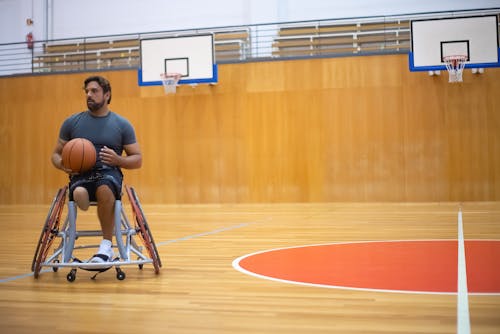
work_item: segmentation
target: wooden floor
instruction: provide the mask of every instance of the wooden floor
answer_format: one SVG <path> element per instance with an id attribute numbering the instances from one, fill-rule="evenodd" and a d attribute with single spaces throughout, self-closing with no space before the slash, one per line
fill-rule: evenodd
<path id="1" fill-rule="evenodd" d="M 44 270 L 37 280 L 30 273 L 31 260 L 49 206 L 0 206 L 0 223 L 3 228 L 0 238 L 0 328 L 2 333 L 291 333 L 457 333 L 457 296 L 453 294 L 416 294 L 319 288 L 277 282 L 246 275 L 232 268 L 232 261 L 245 254 L 280 247 L 349 241 L 417 239 L 457 239 L 457 219 L 458 203 L 386 204 L 374 203 L 358 204 L 337 203 L 333 204 L 209 205 L 177 206 L 143 206 L 163 262 L 162 272 L 156 276 L 151 265 L 141 270 L 134 266 L 123 268 L 128 277 L 123 281 L 116 280 L 114 271 L 105 272 L 92 281 L 90 272 L 78 271 L 76 282 L 66 282 L 67 269 L 62 268 L 56 273 Z M 500 203 L 464 203 L 464 233 L 466 239 L 500 239 Z M 500 333 L 500 294 L 486 296 L 469 295 L 469 304 L 472 333 Z M 78 229 L 97 228 L 95 212 L 80 215 Z"/>

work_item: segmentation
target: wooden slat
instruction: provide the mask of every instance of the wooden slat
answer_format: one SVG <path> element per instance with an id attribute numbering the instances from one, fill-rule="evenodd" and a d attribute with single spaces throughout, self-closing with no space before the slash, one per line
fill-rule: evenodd
<path id="1" fill-rule="evenodd" d="M 139 39 L 134 39 L 132 40 L 122 40 L 95 42 L 82 42 L 78 43 L 58 44 L 47 44 L 45 47 L 45 51 L 48 53 L 57 53 L 78 52 L 82 52 L 86 51 L 106 49 L 119 48 L 130 48 L 135 49 L 139 47 Z"/>
<path id="2" fill-rule="evenodd" d="M 134 39 L 130 40 L 118 40 L 112 41 L 110 42 L 110 46 L 114 48 L 138 48 L 140 43 L 139 40 L 140 39 Z"/>
<path id="3" fill-rule="evenodd" d="M 306 56 L 304 55 L 312 56 L 315 54 L 314 50 L 313 50 L 309 48 L 300 48 L 295 49 L 291 49 L 275 50 L 272 52 L 273 56 L 285 57 L 292 56 Z"/>
<path id="4" fill-rule="evenodd" d="M 45 45 L 45 51 L 48 53 L 54 53 L 73 52 L 77 52 L 83 49 L 81 43 L 70 43 L 66 44 L 49 44 Z"/>
<path id="5" fill-rule="evenodd" d="M 85 64 L 76 62 L 72 63 L 63 63 L 45 64 L 38 67 L 36 68 L 40 71 L 44 70 L 48 70 L 49 72 L 60 71 L 84 71 L 82 70 L 97 68 L 89 64 Z"/>
<path id="6" fill-rule="evenodd" d="M 350 24 L 346 25 L 341 25 L 323 26 L 319 26 L 318 31 L 321 34 L 338 33 L 353 32 L 357 31 L 357 24 Z"/>
<path id="7" fill-rule="evenodd" d="M 401 41 L 400 47 L 403 47 L 403 43 L 409 42 L 408 36 L 384 35 L 381 34 L 376 36 L 368 35 L 364 36 L 360 36 L 356 39 L 341 37 L 308 38 L 284 40 L 275 41 L 272 46 L 280 50 L 274 54 L 291 55 L 296 49 L 301 54 L 303 54 L 302 50 L 309 50 L 318 48 L 324 51 L 318 51 L 321 52 L 347 52 L 356 51 L 355 45 L 372 44 L 385 45 L 389 46 L 386 48 L 392 48 L 391 44 L 394 42 Z M 385 49 L 382 47 L 378 47 L 378 49 Z M 377 48 L 370 48 L 374 50 Z"/>
<path id="8" fill-rule="evenodd" d="M 399 22 L 394 21 L 392 22 L 388 22 L 366 23 L 361 23 L 359 26 L 359 31 L 376 31 L 396 29 L 409 29 L 409 21 L 405 21 Z"/>
<path id="9" fill-rule="evenodd" d="M 339 37 L 331 37 L 327 38 L 313 38 L 293 39 L 281 40 L 273 42 L 273 47 L 283 49 L 287 48 L 300 47 L 309 47 L 309 48 L 313 47 L 328 46 L 328 45 L 333 46 L 340 46 L 338 47 L 349 45 L 353 45 L 356 41 L 351 38 Z"/>
<path id="10" fill-rule="evenodd" d="M 353 53 L 357 51 L 357 48 L 352 46 L 345 47 L 339 46 L 324 46 L 320 47 L 310 48 L 303 47 L 305 48 L 287 48 L 273 51 L 273 56 L 301 56 L 308 55 L 312 56 L 326 54 L 338 54 Z"/>
<path id="11" fill-rule="evenodd" d="M 375 35 L 359 35 L 357 39 L 358 44 L 359 43 L 372 42 L 395 41 L 407 41 L 411 40 L 409 34 L 379 34 Z"/>
<path id="12" fill-rule="evenodd" d="M 123 58 L 127 58 L 131 57 L 133 58 L 137 58 L 140 56 L 138 50 L 127 52 L 122 50 L 120 51 L 109 51 L 105 50 L 107 51 L 101 51 L 99 55 L 98 54 L 97 59 L 108 59 Z"/>
<path id="13" fill-rule="evenodd" d="M 124 57 L 122 58 L 114 58 L 112 61 L 112 66 L 115 67 L 137 67 L 139 64 L 139 59 L 138 57 L 134 58 L 130 58 Z"/>
<path id="14" fill-rule="evenodd" d="M 95 53 L 88 53 L 84 54 L 71 54 L 59 56 L 53 56 L 49 55 L 45 56 L 39 56 L 34 59 L 35 64 L 36 63 L 54 63 L 75 62 L 79 62 L 95 60 L 99 58 L 99 56 Z"/>
<path id="15" fill-rule="evenodd" d="M 239 60 L 244 56 L 238 52 L 234 52 L 230 53 L 216 53 L 216 60 L 218 61 L 222 60 L 226 61 L 235 60 Z"/>
<path id="16" fill-rule="evenodd" d="M 349 53 L 354 52 L 358 49 L 357 48 L 351 45 L 347 46 L 327 45 L 323 45 L 318 47 L 315 49 L 319 51 L 317 52 L 326 53 Z"/>
<path id="17" fill-rule="evenodd" d="M 323 37 L 319 36 L 321 37 L 315 38 L 313 40 L 313 45 L 339 45 L 348 44 L 352 44 L 356 41 L 351 37 Z"/>
<path id="18" fill-rule="evenodd" d="M 279 33 L 280 36 L 284 36 L 305 35 L 312 35 L 317 34 L 318 30 L 319 29 L 315 26 L 311 27 L 304 27 L 284 28 L 280 28 Z"/>
<path id="19" fill-rule="evenodd" d="M 236 41 L 238 42 L 219 44 L 215 44 L 214 47 L 216 52 L 219 51 L 238 51 L 238 52 L 242 50 L 242 44 L 240 41 Z"/>
<path id="20" fill-rule="evenodd" d="M 245 41 L 249 39 L 249 32 L 245 30 L 246 31 L 234 32 L 218 32 L 214 34 L 214 39 L 217 43 L 217 41 L 232 40 L 236 40 L 236 39 Z"/>
<path id="21" fill-rule="evenodd" d="M 312 44 L 310 40 L 311 39 L 295 39 L 293 40 L 287 40 L 277 41 L 273 42 L 273 47 L 283 49 L 287 48 L 302 47 L 306 47 L 310 48 Z"/>
<path id="22" fill-rule="evenodd" d="M 363 51 L 367 52 L 370 51 L 370 52 L 386 50 L 388 49 L 391 50 L 400 50 L 398 51 L 405 50 L 409 50 L 410 46 L 410 42 L 406 43 L 394 44 L 381 43 L 376 45 L 360 45 L 359 48 L 361 52 Z"/>
<path id="23" fill-rule="evenodd" d="M 71 54 L 60 56 L 38 56 L 32 61 L 36 64 L 44 64 L 51 67 L 53 69 L 61 68 L 65 68 L 65 66 L 75 66 L 73 65 L 68 65 L 68 63 L 82 63 L 76 66 L 84 66 L 83 63 L 89 62 L 93 62 L 103 60 L 109 60 L 121 58 L 139 58 L 139 52 L 138 50 L 130 52 L 121 50 L 117 51 L 107 51 L 87 53 L 81 54 Z M 57 66 L 61 64 L 61 67 Z"/>

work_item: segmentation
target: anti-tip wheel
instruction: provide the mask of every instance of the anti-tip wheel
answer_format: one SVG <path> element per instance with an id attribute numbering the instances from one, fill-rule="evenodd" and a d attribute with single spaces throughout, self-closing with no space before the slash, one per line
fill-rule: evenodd
<path id="1" fill-rule="evenodd" d="M 57 267 L 52 267 L 53 272 L 57 272 L 59 268 Z M 60 263 L 60 261 L 58 260 L 54 260 L 53 263 Z"/>
<path id="2" fill-rule="evenodd" d="M 76 277 L 76 270 L 74 269 L 72 270 L 68 273 L 66 277 L 68 282 L 72 282 L 75 281 Z"/>
<path id="3" fill-rule="evenodd" d="M 126 277 L 125 271 L 124 273 L 122 270 L 117 270 L 116 278 L 119 280 L 124 280 Z"/>

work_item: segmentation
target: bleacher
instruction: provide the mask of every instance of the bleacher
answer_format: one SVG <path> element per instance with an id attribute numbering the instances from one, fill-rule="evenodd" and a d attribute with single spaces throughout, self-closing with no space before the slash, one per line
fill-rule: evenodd
<path id="1" fill-rule="evenodd" d="M 389 49 L 400 51 L 408 51 L 410 47 L 410 24 L 408 20 L 403 21 L 399 20 L 390 22 L 359 22 L 325 25 L 316 24 L 296 26 L 283 26 L 279 28 L 278 35 L 274 40 L 273 47 L 273 56 L 277 57 L 290 56 L 314 56 L 334 54 L 354 54 L 362 52 L 372 52 L 381 51 Z"/>
<path id="2" fill-rule="evenodd" d="M 130 39 L 117 39 L 92 41 L 87 39 L 80 40 L 48 43 L 44 45 L 43 52 L 34 56 L 33 61 L 33 67 L 36 72 L 44 72 L 79 71 L 101 69 L 138 68 L 140 61 L 140 40 L 138 37 Z M 235 60 L 239 61 L 244 59 L 249 50 L 250 35 L 248 29 L 234 30 L 223 31 L 211 31 L 214 35 L 214 42 L 215 56 L 217 60 Z"/>
<path id="3" fill-rule="evenodd" d="M 48 43 L 44 46 L 44 50 L 42 54 L 36 55 L 33 60 L 34 68 L 41 72 L 66 71 L 75 71 L 123 67 L 137 67 L 139 62 L 139 39 L 125 39 L 123 40 L 93 41 L 91 42 L 87 41 Z"/>
<path id="4" fill-rule="evenodd" d="M 222 31 L 214 32 L 214 44 L 215 54 L 216 60 L 244 60 L 250 52 L 250 34 L 248 29 L 243 29 L 241 30 L 236 30 Z"/>

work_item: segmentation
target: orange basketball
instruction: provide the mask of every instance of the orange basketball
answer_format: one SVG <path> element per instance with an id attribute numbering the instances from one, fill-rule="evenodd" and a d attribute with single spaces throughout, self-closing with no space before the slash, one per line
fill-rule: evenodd
<path id="1" fill-rule="evenodd" d="M 62 163 L 64 167 L 70 169 L 74 172 L 79 173 L 85 172 L 91 169 L 95 165 L 96 161 L 96 151 L 93 143 L 88 140 L 84 138 L 74 138 L 66 143 L 63 148 L 62 155 Z"/>

